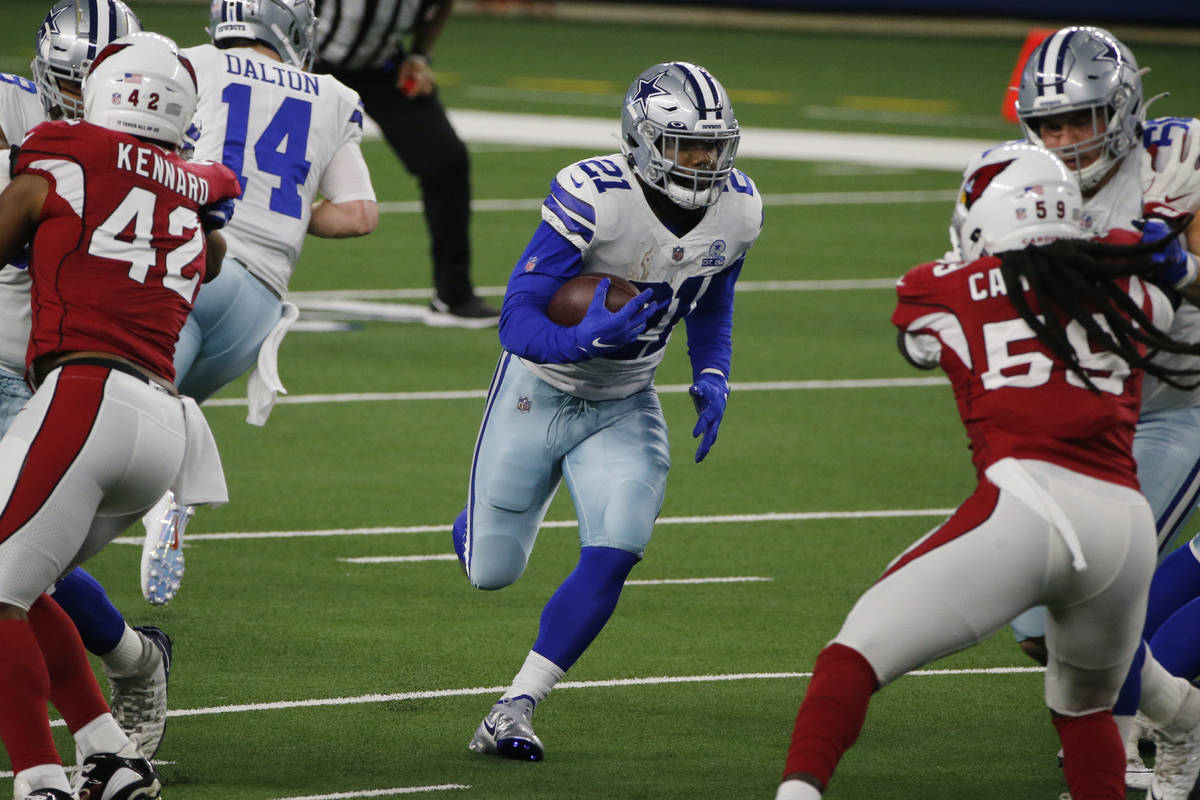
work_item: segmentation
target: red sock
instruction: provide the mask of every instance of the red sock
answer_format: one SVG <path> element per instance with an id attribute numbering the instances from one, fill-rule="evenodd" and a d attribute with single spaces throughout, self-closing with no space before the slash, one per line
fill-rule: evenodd
<path id="1" fill-rule="evenodd" d="M 1126 797 L 1124 768 L 1125 762 L 1124 746 L 1110 710 L 1077 717 L 1051 714 L 1063 747 L 1063 770 L 1071 796 L 1076 800 L 1121 800 Z"/>
<path id="2" fill-rule="evenodd" d="M 869 700 L 879 683 L 873 669 L 859 652 L 843 645 L 833 644 L 822 650 L 816 661 L 813 677 L 798 712 L 785 767 L 784 774 L 804 773 L 819 779 L 822 788 L 826 787 L 840 759 L 856 740 L 864 724 Z"/>
<path id="3" fill-rule="evenodd" d="M 3 698 L 0 708 L 0 737 L 8 753 L 14 773 L 42 764 L 61 764 L 50 729 L 46 706 L 50 693 L 50 681 L 46 666 L 31 625 L 23 620 L 0 620 L 0 694 Z"/>
<path id="4" fill-rule="evenodd" d="M 72 733 L 110 710 L 93 672 L 77 629 L 63 610 L 50 596 L 43 594 L 30 609 L 29 619 L 45 660 L 50 679 L 50 700 L 61 715 Z"/>

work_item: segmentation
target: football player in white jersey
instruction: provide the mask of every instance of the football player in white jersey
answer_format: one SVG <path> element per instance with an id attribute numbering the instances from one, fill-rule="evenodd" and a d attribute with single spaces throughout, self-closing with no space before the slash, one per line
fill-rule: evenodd
<path id="1" fill-rule="evenodd" d="M 734 284 L 763 223 L 762 200 L 753 181 L 733 166 L 740 133 L 727 92 L 707 70 L 687 62 L 659 63 L 640 74 L 626 93 L 622 115 L 622 152 L 585 159 L 563 168 L 553 180 L 541 211 L 541 222 L 509 278 L 498 332 L 503 349 L 490 389 L 471 465 L 468 504 L 454 523 L 454 545 L 471 585 L 488 591 L 508 586 L 522 575 L 540 524 L 561 480 L 565 479 L 578 515 L 581 550 L 578 565 L 544 606 L 536 642 L 507 690 L 485 715 L 469 744 L 472 751 L 523 760 L 541 760 L 544 748 L 530 725 L 534 710 L 599 633 L 612 614 L 629 571 L 644 555 L 664 494 L 670 460 L 666 425 L 652 380 L 674 325 L 684 321 L 694 382 L 690 389 L 699 417 L 692 435 L 702 437 L 694 460 L 702 461 L 715 441 L 729 392 Z M 547 317 L 547 305 L 557 289 L 576 275 L 601 272 L 625 277 L 642 292 L 612 314 L 603 303 L 610 280 L 602 278 L 586 316 L 575 326 L 560 326 Z"/>
<path id="2" fill-rule="evenodd" d="M 1169 118 L 1145 120 L 1146 106 L 1140 77 L 1145 73 L 1127 47 L 1104 29 L 1072 26 L 1055 32 L 1033 52 L 1023 70 L 1016 109 L 1027 139 L 1052 150 L 1077 172 L 1084 195 L 1084 227 L 1097 236 L 1146 215 L 1178 216 L 1200 209 L 1200 120 Z M 1187 797 L 1200 769 L 1200 691 L 1179 677 L 1169 643 L 1148 639 L 1180 602 L 1200 595 L 1200 568 L 1193 548 L 1182 548 L 1164 562 L 1152 584 L 1145 634 L 1152 646 L 1140 652 L 1114 712 L 1127 742 L 1129 786 L 1150 789 L 1157 800 Z M 1141 488 L 1155 513 L 1160 559 L 1167 554 L 1200 494 L 1200 388 L 1173 387 L 1148 373 L 1143 386 L 1142 403 L 1133 449 Z M 1156 726 L 1158 750 L 1153 777 L 1138 757 L 1132 716 L 1140 701 L 1141 710 Z M 1039 660 L 1044 650 L 1045 610 L 1040 607 L 1018 617 L 1013 626 L 1024 649 Z M 1179 308 L 1169 333 L 1178 341 L 1200 341 L 1200 309 L 1186 301 Z M 1200 360 L 1192 355 L 1159 354 L 1155 361 L 1169 368 L 1196 369 Z M 1176 287 L 1194 299 L 1195 256 L 1175 279 Z M 1200 253 L 1200 220 L 1194 219 L 1186 232 L 1188 250 Z M 1187 647 L 1197 659 L 1200 652 L 1189 629 Z"/>
<path id="3" fill-rule="evenodd" d="M 332 76 L 309 73 L 316 26 L 311 0 L 213 0 L 209 28 L 213 43 L 184 49 L 200 80 L 195 157 L 223 162 L 237 173 L 244 187 L 232 221 L 224 230 L 228 251 L 221 273 L 202 293 L 176 346 L 175 367 L 180 391 L 202 401 L 251 368 L 249 422 L 262 426 L 280 389 L 275 357 L 282 337 L 299 312 L 284 298 L 306 234 L 334 238 L 368 235 L 378 224 L 378 210 L 368 170 L 360 150 L 363 114 L 358 95 Z M 166 497 L 145 518 L 147 531 L 142 560 L 142 591 L 148 602 L 166 604 L 178 590 L 183 570 L 182 535 L 192 511 Z"/>
<path id="4" fill-rule="evenodd" d="M 122 0 L 60 0 L 50 10 L 37 31 L 32 81 L 18 75 L 0 74 L 0 147 L 17 146 L 32 128 L 47 119 L 78 119 L 83 113 L 81 82 L 96 54 L 114 38 L 141 29 L 138 19 Z M 112 710 L 117 721 L 128 733 L 137 733 L 148 757 L 153 755 L 161 743 L 166 721 L 171 639 L 154 626 L 130 627 L 97 581 L 82 568 L 76 568 L 55 585 L 53 597 L 73 620 L 88 650 L 99 657 L 110 684 Z M 0 437 L 5 433 L 32 394 L 23 376 L 30 329 L 30 280 L 25 261 L 0 269 L 0 382 Z M 9 172 L 9 150 L 0 151 L 0 177 L 7 183 Z"/>

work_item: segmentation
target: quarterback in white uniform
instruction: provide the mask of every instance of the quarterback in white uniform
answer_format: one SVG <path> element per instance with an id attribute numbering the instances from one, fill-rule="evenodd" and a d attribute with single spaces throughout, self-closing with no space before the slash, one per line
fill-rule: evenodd
<path id="1" fill-rule="evenodd" d="M 1133 220 L 1155 215 L 1175 217 L 1200 208 L 1200 121 L 1169 118 L 1146 121 L 1140 70 L 1130 50 L 1105 29 L 1072 26 L 1056 31 L 1030 55 L 1019 85 L 1017 109 L 1027 139 L 1050 148 L 1077 172 L 1084 195 L 1083 227 L 1095 236 L 1130 226 Z M 1200 692 L 1180 677 L 1178 650 L 1187 650 L 1200 665 L 1200 650 L 1191 631 L 1173 641 L 1149 638 L 1177 606 L 1200 594 L 1200 563 L 1183 547 L 1164 562 L 1152 582 L 1145 634 L 1151 648 L 1141 648 L 1113 712 L 1128 743 L 1127 783 L 1133 788 L 1150 788 L 1158 800 L 1186 799 L 1200 771 Z M 1200 388 L 1175 388 L 1147 373 L 1133 447 L 1140 487 L 1154 512 L 1160 560 L 1166 555 L 1200 494 Z M 1044 659 L 1045 608 L 1039 607 L 1019 616 L 1012 624 L 1023 648 L 1036 658 Z M 1138 757 L 1132 716 L 1139 705 L 1156 728 L 1158 751 L 1153 777 Z M 1186 302 L 1180 305 L 1168 333 L 1177 341 L 1200 341 L 1200 309 Z M 1194 297 L 1196 257 L 1190 256 L 1174 283 L 1186 296 Z M 1197 356 L 1159 353 L 1154 363 L 1169 368 L 1198 369 Z M 1200 226 L 1194 220 L 1187 232 L 1188 250 L 1200 252 Z"/>
<path id="2" fill-rule="evenodd" d="M 541 209 L 542 221 L 508 281 L 499 329 L 503 351 L 490 388 L 472 462 L 467 506 L 454 523 L 454 546 L 471 584 L 480 589 L 500 589 L 522 575 L 540 524 L 561 480 L 565 479 L 577 511 L 581 547 L 579 564 L 546 604 L 534 645 L 509 689 L 485 716 L 469 745 L 473 751 L 516 759 L 541 760 L 544 748 L 530 726 L 534 709 L 598 634 L 611 615 L 630 570 L 642 558 L 663 499 L 670 462 L 666 424 L 652 381 L 675 323 L 684 320 L 694 381 L 691 392 L 699 418 L 692 435 L 702 437 L 695 460 L 702 461 L 715 440 L 728 398 L 734 283 L 762 224 L 762 200 L 753 181 L 733 167 L 739 132 L 726 91 L 707 71 L 690 63 L 659 63 L 640 74 L 626 94 L 622 118 L 622 152 L 582 160 L 560 170 Z M 602 279 L 585 317 L 573 327 L 556 324 L 546 316 L 550 298 L 569 278 L 588 273 L 608 273 L 628 279 L 642 292 L 614 313 L 604 307 L 609 278 Z"/>
<path id="3" fill-rule="evenodd" d="M 209 29 L 214 42 L 183 50 L 196 68 L 200 89 L 195 129 L 195 157 L 224 163 L 236 173 L 244 188 L 230 223 L 223 229 L 228 250 L 220 275 L 201 294 L 175 348 L 175 368 L 179 390 L 201 402 L 250 369 L 248 423 L 264 425 L 281 385 L 275 359 L 282 338 L 299 313 L 284 297 L 306 234 L 332 238 L 367 235 L 378 225 L 378 211 L 369 173 L 360 149 L 363 117 L 358 95 L 332 76 L 309 73 L 316 26 L 311 0 L 220 0 L 211 4 Z M 145 518 L 147 532 L 142 561 L 142 591 L 149 602 L 163 605 L 177 593 L 183 570 L 182 533 L 192 511 L 165 497 Z"/>

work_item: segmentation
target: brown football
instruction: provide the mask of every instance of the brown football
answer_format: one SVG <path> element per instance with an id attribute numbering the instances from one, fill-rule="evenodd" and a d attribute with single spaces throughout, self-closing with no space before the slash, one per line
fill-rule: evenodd
<path id="1" fill-rule="evenodd" d="M 547 309 L 547 316 L 558 325 L 571 326 L 577 325 L 585 316 L 595 294 L 597 284 L 603 278 L 609 278 L 611 282 L 606 297 L 606 307 L 611 312 L 618 311 L 631 299 L 639 294 L 638 288 L 622 277 L 606 273 L 588 273 L 570 279 L 559 288 L 552 297 Z"/>

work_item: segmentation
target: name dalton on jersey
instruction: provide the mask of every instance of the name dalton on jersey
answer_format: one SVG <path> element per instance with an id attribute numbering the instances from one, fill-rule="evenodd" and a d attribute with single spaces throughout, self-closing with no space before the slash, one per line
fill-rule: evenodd
<path id="1" fill-rule="evenodd" d="M 268 84 L 275 85 L 306 94 L 319 95 L 320 91 L 319 81 L 315 75 L 300 71 L 283 64 L 265 64 L 242 58 L 235 54 L 224 52 L 227 73 Z"/>

